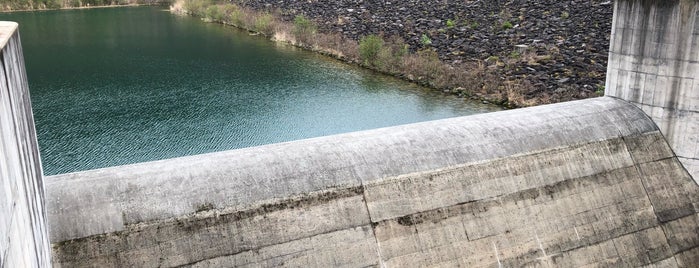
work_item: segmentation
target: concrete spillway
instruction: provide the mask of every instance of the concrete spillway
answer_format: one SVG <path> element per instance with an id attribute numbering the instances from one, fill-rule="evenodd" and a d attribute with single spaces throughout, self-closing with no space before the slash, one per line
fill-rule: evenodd
<path id="1" fill-rule="evenodd" d="M 279 144 L 46 177 L 46 207 L 54 267 L 172 267 L 289 266 L 293 267 L 366 266 L 396 267 L 453 266 L 478 267 L 547 266 L 564 267 L 617 266 L 695 267 L 699 262 L 699 189 L 692 163 L 699 133 L 695 114 L 699 105 L 692 66 L 699 60 L 697 17 L 699 1 L 616 0 L 607 97 L 359 132 Z M 46 237 L 39 228 L 35 233 L 11 231 L 2 233 L 2 254 L 14 259 L 19 240 L 4 237 Z M 46 248 L 34 247 L 35 256 L 49 256 Z M 12 263 L 0 259 L 3 268 Z M 3 152 L 7 160 L 15 154 Z M 660 44 L 677 44 L 670 48 Z"/>
<path id="2" fill-rule="evenodd" d="M 54 242 L 54 261 L 66 266 L 141 267 L 191 265 L 196 267 L 261 265 L 266 266 L 385 266 L 396 267 L 434 265 L 493 266 L 500 265 L 549 264 L 557 266 L 608 265 L 684 264 L 693 263 L 699 238 L 696 233 L 699 189 L 682 167 L 653 122 L 639 108 L 620 100 L 601 98 L 553 105 L 416 124 L 211 154 L 49 177 L 47 184 L 51 237 Z"/>

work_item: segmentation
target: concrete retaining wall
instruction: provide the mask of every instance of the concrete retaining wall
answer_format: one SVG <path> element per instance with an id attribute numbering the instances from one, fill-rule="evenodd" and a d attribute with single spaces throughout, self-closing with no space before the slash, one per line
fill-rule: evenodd
<path id="1" fill-rule="evenodd" d="M 0 101 L 0 268 L 27 267 L 50 267 L 50 254 L 45 214 L 41 168 L 25 71 L 21 46 L 16 22 L 0 22 Z"/>
<path id="2" fill-rule="evenodd" d="M 663 265 L 688 266 L 699 259 L 698 209 L 699 189 L 682 167 L 653 123 L 636 107 L 610 97 L 408 125 L 204 155 L 48 177 L 47 196 L 55 265 L 70 267 L 180 266 L 203 267 L 258 266 L 375 266 L 404 267 L 433 265 L 469 267 L 539 265 L 570 266 L 599 265 Z"/>
<path id="3" fill-rule="evenodd" d="M 607 95 L 617 97 L 634 103 L 650 116 L 668 140 L 676 154 L 695 179 L 699 182 L 699 1 L 694 0 L 654 1 L 648 0 L 616 0 L 608 69 Z"/>

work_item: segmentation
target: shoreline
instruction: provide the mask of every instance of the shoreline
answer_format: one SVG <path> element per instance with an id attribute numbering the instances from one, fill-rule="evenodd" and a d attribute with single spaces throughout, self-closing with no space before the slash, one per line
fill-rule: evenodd
<path id="1" fill-rule="evenodd" d="M 110 8 L 127 7 L 150 6 L 162 6 L 167 8 L 171 3 L 170 1 L 162 1 L 164 2 L 142 3 L 133 3 L 119 4 L 101 5 L 89 6 L 91 5 L 83 6 L 66 7 L 54 8 L 44 8 L 28 9 L 24 9 L 10 10 L 0 9 L 0 14 L 4 13 L 25 12 L 35 12 L 48 11 L 71 10 L 91 9 Z"/>
<path id="2" fill-rule="evenodd" d="M 482 61 L 464 62 L 457 68 L 441 61 L 435 51 L 429 49 L 413 52 L 407 51 L 402 40 L 386 39 L 382 36 L 374 36 L 379 38 L 381 45 L 369 59 L 362 57 L 364 39 L 356 41 L 335 33 L 326 33 L 319 31 L 317 24 L 302 16 L 297 16 L 293 23 L 284 21 L 271 13 L 251 10 L 232 4 L 223 4 L 203 5 L 197 0 L 191 1 L 177 1 L 170 6 L 170 10 L 173 14 L 197 17 L 208 23 L 217 23 L 238 28 L 270 39 L 270 41 L 282 43 L 331 57 L 335 59 L 422 86 L 439 92 L 498 106 L 507 109 L 531 106 L 542 104 L 531 100 L 526 100 L 513 88 L 519 85 L 517 81 L 503 81 L 490 71 Z M 385 53 L 389 54 L 387 62 L 382 62 Z M 260 21 L 266 21 L 266 25 L 260 26 Z M 186 5 L 194 3 L 195 9 Z"/>
<path id="3" fill-rule="evenodd" d="M 11 10 L 0 10 L 0 13 L 5 13 L 26 12 L 32 12 L 51 11 L 70 10 L 91 9 L 108 8 L 125 7 L 148 6 L 151 4 L 126 4 L 124 5 L 109 5 L 93 6 L 71 7 L 60 8 L 44 9 L 33 9 Z"/>
<path id="4" fill-rule="evenodd" d="M 221 23 L 264 35 L 274 41 L 284 42 L 443 92 L 499 105 L 508 108 L 523 107 L 596 97 L 604 94 L 611 18 L 611 2 L 597 0 L 576 2 L 567 4 L 552 0 L 533 2 L 506 1 L 509 5 L 478 1 L 468 5 L 460 2 L 440 2 L 432 4 L 412 0 L 386 5 L 375 2 L 349 2 L 338 0 L 315 2 L 292 0 L 257 0 L 240 2 L 240 4 L 212 3 L 205 0 L 178 0 L 171 5 L 171 12 L 198 17 L 207 22 Z M 260 29 L 258 24 L 261 20 L 266 28 Z"/>
<path id="5" fill-rule="evenodd" d="M 288 0 L 275 1 L 269 0 L 244 1 L 239 4 L 216 3 L 205 0 L 178 0 L 174 2 L 139 3 L 119 5 L 86 6 L 44 9 L 1 11 L 5 13 L 16 12 L 144 6 L 168 6 L 171 13 L 196 17 L 206 22 L 223 24 L 264 36 L 274 42 L 284 43 L 417 84 L 440 92 L 489 103 L 508 108 L 524 107 L 594 97 L 603 95 L 606 72 L 598 67 L 606 65 L 608 47 L 598 45 L 605 42 L 604 30 L 608 21 L 596 21 L 597 17 L 582 19 L 584 4 L 579 4 L 570 13 L 550 10 L 558 5 L 549 0 L 533 4 L 519 3 L 509 8 L 483 2 L 475 9 L 481 13 L 490 8 L 490 15 L 484 14 L 462 13 L 447 12 L 456 19 L 443 20 L 444 7 L 421 6 L 409 11 L 402 5 L 414 5 L 422 2 L 410 1 L 386 7 L 371 3 L 348 3 L 362 7 L 358 10 L 338 6 L 340 2 L 329 0 L 324 9 L 302 1 Z M 534 15 L 534 20 L 510 11 L 534 4 L 534 10 L 548 8 L 542 15 Z M 595 29 L 587 36 L 569 28 L 593 21 Z M 592 1 L 588 5 L 596 7 L 591 12 L 605 12 L 610 2 Z M 413 25 L 410 13 L 428 12 Z M 459 11 L 463 4 L 453 3 L 449 6 Z M 400 12 L 387 15 L 392 10 Z"/>

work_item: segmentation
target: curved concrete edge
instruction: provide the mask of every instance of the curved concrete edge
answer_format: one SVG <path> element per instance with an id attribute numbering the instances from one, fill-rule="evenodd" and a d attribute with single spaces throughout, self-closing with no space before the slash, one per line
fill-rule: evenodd
<path id="1" fill-rule="evenodd" d="M 192 157 L 65 175 L 54 184 L 74 191 L 78 199 L 57 205 L 70 205 L 65 212 L 79 220 L 52 217 L 52 222 L 76 225 L 58 230 L 89 235 L 52 243 L 54 265 L 61 267 L 279 267 L 423 267 L 432 265 L 474 267 L 496 266 L 581 267 L 607 266 L 636 267 L 651 265 L 666 267 L 692 267 L 699 259 L 699 188 L 682 166 L 661 133 L 639 109 L 628 103 L 609 97 L 563 104 L 423 123 Z M 195 200 L 188 188 L 178 186 L 179 181 L 157 184 L 132 178 L 111 180 L 105 174 L 124 168 L 152 174 L 163 170 L 143 171 L 152 165 L 201 158 L 220 163 L 218 169 L 228 169 L 242 152 L 255 152 L 261 161 L 236 173 L 248 175 L 252 184 L 239 184 L 234 176 L 218 182 L 210 177 L 192 177 L 189 185 L 208 201 L 174 217 L 129 223 L 95 235 L 88 234 L 100 220 L 128 219 L 128 215 L 152 211 L 149 206 L 159 206 L 159 212 Z M 313 173 L 322 167 L 306 166 L 304 160 L 332 167 L 337 160 L 350 172 Z M 306 192 L 298 193 L 301 185 L 331 176 L 339 176 L 327 183 L 321 180 Z M 85 205 L 80 198 L 107 186 L 116 192 L 101 191 Z M 276 167 L 288 157 L 301 155 L 282 167 Z M 222 198 L 247 193 L 247 200 Z M 411 159 L 428 156 L 422 166 Z M 114 213 L 99 214 L 106 204 Z M 338 154 L 351 158 L 322 160 Z M 428 139 L 411 139 L 416 132 Z M 210 174 L 197 172 L 185 167 L 193 175 Z M 89 178 L 92 173 L 100 173 L 100 178 Z M 430 155 L 429 150 L 439 150 L 439 154 Z M 269 175 L 279 179 L 270 182 Z"/>
<path id="2" fill-rule="evenodd" d="M 400 126 L 195 156 L 53 176 L 46 179 L 51 241 L 56 242 L 124 230 L 127 225 L 174 218 L 204 209 L 224 209 L 243 210 L 266 202 L 333 188 L 357 187 L 400 175 L 430 171 L 489 160 L 520 155 L 652 132 L 658 129 L 640 110 L 624 101 L 604 97 L 593 99 Z M 604 171 L 605 165 L 580 169 L 581 174 L 595 174 Z"/>

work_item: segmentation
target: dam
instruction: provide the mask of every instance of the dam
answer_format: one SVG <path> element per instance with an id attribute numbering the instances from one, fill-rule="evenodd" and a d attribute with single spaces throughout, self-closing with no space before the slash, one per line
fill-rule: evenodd
<path id="1" fill-rule="evenodd" d="M 699 82 L 695 82 L 699 60 L 699 1 L 616 0 L 605 97 L 399 126 L 207 154 L 44 177 L 41 172 L 17 25 L 7 22 L 0 24 L 2 51 L 0 119 L 2 144 L 0 219 L 0 267 L 230 267 L 234 266 L 341 267 L 509 267 L 532 266 L 573 267 L 598 266 L 629 267 L 695 267 L 699 262 L 699 193 L 697 163 L 699 156 Z"/>

